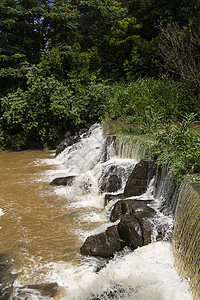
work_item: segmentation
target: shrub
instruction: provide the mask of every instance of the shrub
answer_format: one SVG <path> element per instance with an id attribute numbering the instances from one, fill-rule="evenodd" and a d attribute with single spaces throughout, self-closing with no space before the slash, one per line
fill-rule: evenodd
<path id="1" fill-rule="evenodd" d="M 44 144 L 52 145 L 53 142 L 60 137 L 61 133 L 67 128 L 72 129 L 78 122 L 79 118 L 78 113 L 74 107 L 72 93 L 69 88 L 65 86 L 54 78 L 53 76 L 45 78 L 40 73 L 41 70 L 36 67 L 32 67 L 27 72 L 27 82 L 28 88 L 24 93 L 20 88 L 14 93 L 7 94 L 5 97 L 1 98 L 1 116 L 0 120 L 3 138 L 3 143 L 4 147 L 16 149 L 43 147 Z"/>
<path id="2" fill-rule="evenodd" d="M 109 100 L 108 101 L 106 109 L 106 118 L 111 118 L 115 119 L 117 118 L 134 123 L 142 124 L 150 128 L 152 127 L 156 127 L 157 123 L 181 120 L 182 117 L 188 109 L 187 105 L 188 103 L 181 89 L 170 83 L 163 80 L 155 80 L 151 78 L 141 79 L 134 82 L 118 84 L 114 84 L 112 87 L 113 89 Z"/>
<path id="3" fill-rule="evenodd" d="M 194 114 L 190 114 L 185 116 L 183 122 L 175 125 L 169 125 L 165 128 L 156 132 L 157 150 L 159 155 L 157 161 L 158 165 L 164 166 L 165 165 L 169 165 L 172 174 L 180 181 L 187 175 L 196 174 L 200 173 L 200 151 L 199 153 L 200 145 L 200 132 L 191 128 L 191 123 L 194 119 Z"/>

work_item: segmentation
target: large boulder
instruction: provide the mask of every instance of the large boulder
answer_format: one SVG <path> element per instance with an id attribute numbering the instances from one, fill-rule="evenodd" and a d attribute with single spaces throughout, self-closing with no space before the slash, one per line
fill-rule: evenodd
<path id="1" fill-rule="evenodd" d="M 131 174 L 126 184 L 124 191 L 124 197 L 127 198 L 133 196 L 137 196 L 143 194 L 147 189 L 147 187 L 154 174 L 155 170 L 155 161 L 152 159 L 143 159 L 137 164 L 136 165 Z"/>
<path id="2" fill-rule="evenodd" d="M 138 247 L 146 245 L 150 243 L 151 243 L 151 238 L 153 231 L 154 226 L 153 217 L 155 216 L 156 212 L 151 208 L 147 206 L 145 208 L 145 206 L 140 208 L 139 207 L 133 211 L 133 214 L 125 214 L 121 219 L 119 224 L 118 225 L 118 232 L 119 234 L 121 239 L 129 246 L 133 249 L 135 249 Z"/>
<path id="3" fill-rule="evenodd" d="M 148 206 L 147 204 L 151 202 L 151 200 L 133 200 L 127 199 L 125 200 L 121 200 L 116 203 L 114 207 L 110 217 L 111 221 L 116 221 L 119 217 L 120 221 L 118 224 L 108 228 L 105 232 L 95 235 L 88 237 L 85 242 L 81 248 L 81 254 L 85 255 L 98 256 L 106 258 L 112 257 L 115 252 L 120 250 L 126 245 L 132 248 L 133 250 L 139 247 L 146 245 L 150 243 L 154 227 L 154 219 L 153 219 L 156 214 L 155 210 Z"/>
<path id="4" fill-rule="evenodd" d="M 138 212 L 145 208 L 147 211 L 148 209 L 152 210 L 146 205 L 152 202 L 152 200 L 148 200 L 132 199 L 125 199 L 123 200 L 119 200 L 113 207 L 112 212 L 111 210 L 110 221 L 113 222 L 114 222 L 121 217 L 126 214 L 134 215 Z"/>
<path id="5" fill-rule="evenodd" d="M 120 164 L 118 163 L 111 163 L 104 166 L 102 170 L 101 174 L 99 178 L 98 183 L 100 190 L 103 192 L 111 193 L 116 192 L 121 189 L 124 185 L 133 168 L 134 164 L 129 162 L 130 163 L 124 163 L 124 162 Z"/>
<path id="6" fill-rule="evenodd" d="M 106 258 L 112 257 L 115 252 L 118 251 L 122 250 L 122 245 L 120 237 L 118 233 L 118 230 L 116 225 L 108 228 L 105 232 L 95 235 L 89 236 L 86 240 L 83 245 L 80 249 L 82 255 L 98 256 Z"/>
<path id="7" fill-rule="evenodd" d="M 134 216 L 130 215 L 125 215 L 127 216 L 122 217 L 120 222 L 118 225 L 118 231 L 121 239 L 129 246 L 133 249 L 143 246 L 143 234 L 142 229 L 138 221 Z"/>
<path id="8" fill-rule="evenodd" d="M 114 164 L 112 164 L 107 166 L 102 170 L 102 171 L 101 175 L 99 179 L 99 187 L 102 192 L 115 192 L 121 188 L 122 182 L 121 173 L 118 165 Z"/>
<path id="9" fill-rule="evenodd" d="M 57 147 L 55 156 L 56 156 L 61 153 L 64 149 L 72 145 L 80 140 L 80 136 L 78 134 L 72 135 L 71 132 L 67 131 L 64 137 L 64 138 Z"/>
<path id="10" fill-rule="evenodd" d="M 55 178 L 50 184 L 50 185 L 57 186 L 62 186 L 60 185 L 67 186 L 72 186 L 74 181 L 76 177 L 77 176 L 67 176 L 63 177 Z"/>

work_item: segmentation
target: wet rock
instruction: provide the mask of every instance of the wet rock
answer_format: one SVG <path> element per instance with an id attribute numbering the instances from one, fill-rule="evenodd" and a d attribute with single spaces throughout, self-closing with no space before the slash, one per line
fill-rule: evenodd
<path id="1" fill-rule="evenodd" d="M 154 220 L 153 218 L 155 217 L 156 213 L 152 208 L 148 207 L 147 207 L 140 210 L 137 210 L 135 213 L 136 218 L 137 218 L 140 225 L 142 229 L 143 239 L 143 245 L 147 245 L 147 244 L 151 243 L 151 239 L 154 227 L 155 227 Z"/>
<path id="2" fill-rule="evenodd" d="M 123 239 L 125 243 L 133 249 L 146 245 L 150 243 L 151 243 L 151 237 L 153 232 L 154 226 L 154 221 L 153 219 L 156 214 L 156 211 L 144 204 L 144 206 L 139 206 L 139 202 L 134 206 L 136 207 L 130 206 L 128 206 L 128 209 L 131 209 L 125 215 L 121 217 L 121 221 L 118 225 L 118 231 L 121 239 Z M 133 207 L 133 209 L 130 208 Z"/>
<path id="3" fill-rule="evenodd" d="M 98 273 L 104 268 L 106 267 L 109 262 L 110 259 L 108 257 L 107 259 L 99 257 L 98 260 L 97 265 L 95 269 L 95 272 Z"/>
<path id="4" fill-rule="evenodd" d="M 134 216 L 130 215 L 127 215 L 122 217 L 120 222 L 118 225 L 118 231 L 121 239 L 124 240 L 125 243 L 133 249 L 143 246 L 143 234 L 142 229 L 138 221 Z"/>
<path id="5" fill-rule="evenodd" d="M 108 203 L 109 202 L 113 200 L 122 199 L 124 198 L 124 194 L 123 193 L 115 194 L 108 194 L 110 193 L 106 194 L 105 195 L 104 199 L 105 203 L 105 207 Z"/>
<path id="6" fill-rule="evenodd" d="M 85 128 L 83 128 L 78 131 L 78 132 L 73 135 L 73 134 L 70 133 L 72 132 L 67 131 L 65 135 L 63 140 L 61 141 L 57 147 L 55 156 L 57 156 L 59 154 L 66 148 L 73 145 L 75 143 L 79 142 L 81 138 L 81 134 L 82 135 L 87 132 L 87 129 Z"/>
<path id="7" fill-rule="evenodd" d="M 131 174 L 127 182 L 124 190 L 124 194 L 125 198 L 127 198 L 133 196 L 137 196 L 143 194 L 147 189 L 148 184 L 152 178 L 154 174 L 155 168 L 155 161 L 152 159 L 143 159 L 137 164 L 136 165 Z"/>
<path id="8" fill-rule="evenodd" d="M 154 226 L 154 221 L 150 218 L 145 217 L 140 220 L 142 228 L 143 234 L 143 244 L 144 246 L 150 244 L 152 241 L 152 237 Z"/>
<path id="9" fill-rule="evenodd" d="M 13 285 L 16 278 L 16 274 L 12 274 L 12 266 L 8 261 L 8 257 L 4 254 L 0 254 L 0 299 L 10 299 L 10 297 L 13 291 Z"/>
<path id="10" fill-rule="evenodd" d="M 64 177 L 60 177 L 53 180 L 50 184 L 50 185 L 57 186 L 63 185 L 64 186 L 72 186 L 74 181 L 76 177 L 77 176 L 68 176 Z"/>
<path id="11" fill-rule="evenodd" d="M 119 200 L 113 207 L 112 212 L 111 210 L 110 221 L 113 222 L 114 222 L 121 217 L 126 214 L 136 215 L 135 214 L 136 212 L 142 210 L 140 209 L 147 208 L 148 210 L 147 204 L 151 203 L 152 201 L 152 200 L 126 199 L 122 200 Z"/>
<path id="12" fill-rule="evenodd" d="M 90 236 L 87 238 L 80 250 L 82 255 L 98 256 L 106 258 L 111 257 L 112 257 L 115 252 L 118 251 L 122 250 L 122 245 L 119 234 L 118 233 L 117 226 L 113 226 L 108 228 L 105 232 L 96 235 Z"/>
<path id="13" fill-rule="evenodd" d="M 122 181 L 119 170 L 119 166 L 115 165 L 111 165 L 106 167 L 106 170 L 103 170 L 103 171 L 99 180 L 99 187 L 102 192 L 115 192 L 121 188 L 122 182 Z"/>
<path id="14" fill-rule="evenodd" d="M 80 136 L 78 135 L 72 135 L 71 132 L 67 131 L 65 135 L 63 140 L 61 141 L 56 150 L 56 152 L 55 156 L 56 156 L 61 153 L 64 149 L 72 145 L 80 140 Z"/>
<path id="15" fill-rule="evenodd" d="M 150 243 L 154 227 L 154 218 L 156 214 L 155 210 L 146 205 L 152 202 L 152 200 L 138 200 L 126 199 L 124 200 L 120 200 L 115 204 L 113 209 L 111 213 L 110 220 L 115 221 L 120 218 L 119 224 L 108 228 L 105 232 L 87 238 L 84 244 L 81 248 L 81 254 L 95 256 L 99 256 L 107 258 L 113 256 L 114 252 L 119 251 L 126 245 L 132 248 L 133 250 L 139 247 L 146 245 Z"/>
<path id="16" fill-rule="evenodd" d="M 133 164 L 121 164 L 111 163 L 103 167 L 102 171 L 98 182 L 100 190 L 103 192 L 106 192 L 111 193 L 116 192 L 121 189 L 122 189 L 123 181 L 126 178 L 128 178 L 128 176 L 131 172 L 133 168 Z"/>

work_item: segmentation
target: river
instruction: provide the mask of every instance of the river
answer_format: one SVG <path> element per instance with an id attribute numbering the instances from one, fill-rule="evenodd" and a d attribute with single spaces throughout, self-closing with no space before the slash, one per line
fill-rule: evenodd
<path id="1" fill-rule="evenodd" d="M 103 260 L 90 257 L 83 257 L 80 253 L 80 247 L 87 236 L 93 233 L 100 232 L 110 224 L 108 220 L 109 206 L 104 209 L 104 195 L 99 193 L 97 179 L 103 164 L 100 158 L 105 144 L 101 134 L 101 130 L 98 126 L 85 138 L 83 143 L 56 158 L 50 151 L 30 151 L 12 152 L 6 151 L 0 153 L 0 254 L 5 260 L 10 269 L 10 276 L 13 276 L 14 287 L 9 299 L 61 299 L 72 300 L 79 299 L 84 300 L 88 299 L 161 300 L 191 300 L 190 290 L 188 282 L 184 279 L 179 278 L 175 268 L 170 243 L 166 241 L 153 243 L 147 246 L 137 249 L 134 253 L 127 249 L 118 254 L 98 272 L 95 272 L 99 266 L 105 264 Z M 55 178 L 68 174 L 77 176 L 76 184 L 69 188 L 50 186 L 50 182 Z M 57 283 L 56 292 L 41 292 L 39 285 L 48 283 Z M 134 161 L 110 157 L 110 161 L 129 166 L 134 165 Z M 6 295 L 3 299 L 8 299 Z"/>

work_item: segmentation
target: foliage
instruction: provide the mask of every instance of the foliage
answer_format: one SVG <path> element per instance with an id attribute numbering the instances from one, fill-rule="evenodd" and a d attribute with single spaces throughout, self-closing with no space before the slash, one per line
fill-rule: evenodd
<path id="1" fill-rule="evenodd" d="M 168 122 L 171 120 L 180 120 L 183 115 L 187 110 L 188 103 L 181 89 L 179 89 L 174 85 L 164 80 L 155 80 L 151 78 L 139 79 L 134 82 L 118 84 L 112 85 L 113 91 L 107 104 L 106 111 L 106 118 L 110 118 L 114 119 L 119 118 L 129 122 L 141 124 L 145 126 L 145 130 L 148 131 L 155 129 L 158 123 Z"/>
<path id="2" fill-rule="evenodd" d="M 112 89 L 110 85 L 108 83 L 101 81 L 98 82 L 94 76 L 91 81 L 88 87 L 87 91 L 84 95 L 80 95 L 77 102 L 78 108 L 80 115 L 80 120 L 81 118 L 83 124 L 86 123 L 91 124 L 97 121 L 101 121 L 104 117 L 106 104 L 110 96 Z"/>
<path id="3" fill-rule="evenodd" d="M 31 148 L 44 147 L 44 145 L 51 147 L 55 145 L 55 143 L 65 131 L 67 129 L 73 132 L 79 127 L 95 122 L 103 117 L 105 104 L 110 93 L 110 87 L 103 83 L 96 81 L 95 76 L 90 83 L 88 89 L 81 94 L 76 93 L 73 89 L 57 80 L 53 75 L 49 77 L 43 76 L 43 69 L 34 65 L 33 67 L 27 67 L 23 70 L 26 81 L 27 88 L 24 92 L 20 87 L 16 92 L 10 93 L 1 98 L 1 115 L 0 119 L 1 133 L 0 143 L 2 147 L 20 150 L 20 149 Z"/>
<path id="4" fill-rule="evenodd" d="M 157 164 L 162 166 L 169 165 L 171 173 L 176 177 L 178 181 L 183 180 L 186 175 L 196 174 L 200 173 L 200 154 L 199 150 L 200 146 L 200 132 L 191 128 L 191 123 L 194 119 L 194 114 L 190 114 L 185 116 L 184 121 L 175 125 L 172 124 L 161 130 L 156 133 L 157 149 L 159 155 L 158 157 Z"/>
<path id="5" fill-rule="evenodd" d="M 115 25 L 112 28 L 112 37 L 110 42 L 116 54 L 116 65 L 124 71 L 128 80 L 137 78 L 143 76 L 150 76 L 158 74 L 159 70 L 157 66 L 157 40 L 155 39 L 148 41 L 140 37 L 142 25 L 137 23 L 136 18 L 132 17 L 127 17 L 115 23 Z"/>
<path id="6" fill-rule="evenodd" d="M 181 1 L 129 0 L 125 1 L 93 0 L 0 0 L 0 7 L 0 122 L 0 146 L 21 149 L 32 147 L 43 147 L 44 143 L 49 146 L 54 145 L 56 140 L 64 130 L 72 130 L 80 126 L 86 126 L 104 117 L 109 118 L 119 119 L 140 124 L 144 133 L 151 132 L 157 128 L 160 123 L 172 121 L 176 122 L 181 120 L 184 112 L 196 112 L 198 108 L 199 87 L 198 76 L 198 65 L 192 80 L 185 80 L 184 84 L 189 83 L 184 95 L 182 89 L 177 85 L 161 80 L 154 80 L 159 77 L 163 68 L 158 67 L 162 58 L 158 52 L 158 41 L 162 38 L 159 34 L 162 29 L 156 26 L 160 19 L 165 25 L 170 21 L 178 21 L 181 26 L 185 26 L 180 33 L 186 49 L 189 44 L 193 49 L 192 56 L 197 63 L 199 57 L 193 55 L 195 51 L 199 53 L 199 39 L 194 35 L 190 36 L 190 32 L 196 32 L 199 27 L 199 5 L 197 1 Z M 167 75 L 171 76 L 172 70 L 167 64 L 167 58 L 163 58 L 169 71 Z M 176 72 L 176 83 L 181 78 L 180 72 Z M 191 73 L 187 71 L 185 77 L 191 77 Z M 154 78 L 146 79 L 147 75 Z"/>
<path id="7" fill-rule="evenodd" d="M 169 22 L 178 22 L 182 26 L 187 25 L 193 17 L 195 9 L 194 5 L 194 1 L 189 2 L 186 0 L 181 1 L 177 0 L 172 1 L 164 0 L 156 1 L 158 0 L 128 0 L 126 4 L 128 6 L 129 14 L 137 19 L 137 20 L 142 26 L 142 32 L 141 34 L 142 38 L 149 40 L 156 37 L 159 33 L 157 26 L 161 20 L 165 25 Z"/>
<path id="8" fill-rule="evenodd" d="M 186 114 L 181 122 L 164 124 L 152 132 L 146 132 L 144 126 L 128 126 L 122 129 L 126 135 L 119 135 L 118 139 L 122 138 L 123 140 L 130 141 L 139 143 L 141 152 L 143 150 L 145 156 L 150 157 L 156 157 L 156 164 L 161 167 L 169 166 L 170 172 L 178 183 L 179 183 L 186 179 L 195 182 L 200 182 L 200 154 L 199 150 L 200 146 L 200 127 L 194 125 L 195 115 L 193 114 Z"/>
<path id="9" fill-rule="evenodd" d="M 31 0 L 25 1 L 2 0 L 0 4 L 1 11 L 0 26 L 0 51 L 1 61 L 0 67 L 13 67 L 18 65 L 22 62 L 22 58 L 30 62 L 35 63 L 39 62 L 40 53 L 40 49 L 43 48 L 44 41 L 43 26 L 42 21 L 46 6 L 48 1 Z"/>
<path id="10" fill-rule="evenodd" d="M 54 141 L 59 138 L 60 134 L 67 128 L 72 128 L 77 125 L 79 120 L 77 111 L 73 101 L 72 93 L 69 88 L 56 80 L 53 76 L 46 78 L 41 75 L 41 70 L 35 66 L 26 70 L 27 89 L 25 92 L 20 88 L 16 92 L 7 94 L 5 97 L 1 98 L 1 128 L 3 136 L 3 146 L 17 149 L 42 147 L 46 142 L 49 146 Z"/>
<path id="11" fill-rule="evenodd" d="M 0 95 L 1 97 L 5 95 L 10 92 L 15 92 L 18 88 L 25 89 L 26 87 L 26 81 L 24 69 L 25 68 L 27 67 L 27 62 L 25 62 L 18 68 L 10 68 L 12 67 L 2 68 L 0 70 Z"/>
<path id="12" fill-rule="evenodd" d="M 194 99 L 194 105 L 200 110 L 199 102 L 200 92 L 200 55 L 199 57 L 200 49 L 200 38 L 198 33 L 194 31 L 191 27 L 187 27 L 181 28 L 178 24 L 174 23 L 169 23 L 166 27 L 160 26 L 161 35 L 162 39 L 159 45 L 159 49 L 164 62 L 164 66 L 167 71 L 168 72 L 173 74 L 175 78 L 180 77 L 181 82 L 189 96 Z"/>

